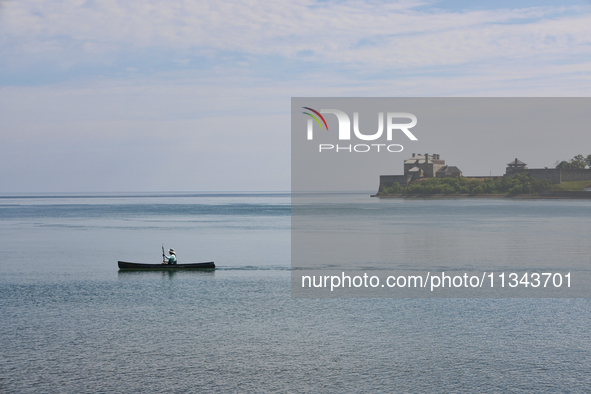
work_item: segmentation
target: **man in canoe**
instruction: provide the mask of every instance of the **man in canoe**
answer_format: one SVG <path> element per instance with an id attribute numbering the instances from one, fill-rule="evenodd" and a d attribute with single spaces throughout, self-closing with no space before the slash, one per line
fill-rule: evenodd
<path id="1" fill-rule="evenodd" d="M 163 252 L 163 258 L 164 260 L 162 264 L 177 264 L 177 260 L 176 255 L 174 249 L 170 248 L 168 251 L 170 255 L 165 255 Z"/>

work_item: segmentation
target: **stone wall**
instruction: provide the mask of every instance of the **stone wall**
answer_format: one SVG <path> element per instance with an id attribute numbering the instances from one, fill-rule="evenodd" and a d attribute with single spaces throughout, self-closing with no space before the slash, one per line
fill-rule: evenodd
<path id="1" fill-rule="evenodd" d="M 591 169 L 569 169 L 567 170 L 561 170 L 561 182 L 578 181 L 591 181 Z"/>
<path id="2" fill-rule="evenodd" d="M 530 176 L 535 179 L 546 179 L 552 183 L 557 184 L 561 183 L 561 170 L 553 169 L 529 169 L 524 172 L 529 172 Z"/>
<path id="3" fill-rule="evenodd" d="M 528 169 L 527 168 L 519 167 L 506 167 L 506 171 L 505 176 L 510 176 L 523 172 L 528 171 Z"/>
<path id="4" fill-rule="evenodd" d="M 561 182 L 578 181 L 591 181 L 591 169 L 564 169 L 562 170 L 553 168 L 539 169 L 533 169 L 513 168 L 507 167 L 506 176 L 510 176 L 522 172 L 528 172 L 532 178 L 539 179 L 546 179 L 555 184 L 560 184 Z"/>
<path id="5" fill-rule="evenodd" d="M 381 175 L 380 178 L 380 185 L 379 190 L 382 190 L 383 185 L 384 186 L 390 186 L 394 183 L 398 183 L 402 186 L 403 186 L 407 184 L 407 176 L 403 175 Z"/>

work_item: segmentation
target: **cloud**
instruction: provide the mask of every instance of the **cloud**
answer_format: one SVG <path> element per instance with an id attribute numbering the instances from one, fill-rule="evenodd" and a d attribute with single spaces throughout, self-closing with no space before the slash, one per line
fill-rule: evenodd
<path id="1" fill-rule="evenodd" d="M 249 67 L 260 62 L 278 63 L 280 59 L 307 64 L 314 68 L 345 68 L 350 72 L 366 73 L 394 69 L 455 65 L 511 58 L 555 60 L 587 55 L 591 37 L 591 11 L 582 7 L 541 7 L 464 11 L 449 11 L 425 7 L 426 2 L 406 1 L 391 3 L 359 1 L 330 2 L 302 1 L 197 1 L 181 0 L 165 2 L 125 1 L 30 1 L 8 2 L 3 11 L 0 35 L 5 66 L 19 68 L 31 61 L 37 67 L 40 58 L 50 67 L 66 69 L 92 65 L 109 68 L 138 68 L 137 63 L 148 64 L 140 71 L 151 72 L 169 68 L 196 68 L 230 64 Z"/>
<path id="2" fill-rule="evenodd" d="M 343 96 L 589 96 L 591 60 L 589 53 L 591 14 L 587 8 L 555 6 L 469 10 L 435 8 L 439 3 L 409 0 L 394 2 L 368 1 L 184 1 L 138 1 L 24 0 L 3 3 L 0 9 L 0 147 L 0 192 L 25 191 L 237 190 L 289 190 L 289 97 Z M 566 158 L 577 154 L 577 144 L 562 146 Z"/>

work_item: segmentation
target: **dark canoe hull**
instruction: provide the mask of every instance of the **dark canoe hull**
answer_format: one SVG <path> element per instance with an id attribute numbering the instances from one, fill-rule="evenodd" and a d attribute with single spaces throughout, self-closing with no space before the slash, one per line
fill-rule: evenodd
<path id="1" fill-rule="evenodd" d="M 154 264 L 134 263 L 128 262 L 118 261 L 118 265 L 120 270 L 194 270 L 215 269 L 215 266 L 214 262 L 197 263 L 183 264 Z"/>

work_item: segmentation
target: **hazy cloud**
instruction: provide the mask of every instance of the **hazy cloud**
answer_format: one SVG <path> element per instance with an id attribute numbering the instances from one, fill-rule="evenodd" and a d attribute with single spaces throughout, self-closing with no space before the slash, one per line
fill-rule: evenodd
<path id="1" fill-rule="evenodd" d="M 347 65 L 357 71 L 449 65 L 500 58 L 532 58 L 557 59 L 587 54 L 591 38 L 591 13 L 585 7 L 543 7 L 455 12 L 424 8 L 426 2 L 406 1 L 392 3 L 353 1 L 337 2 L 293 1 L 194 1 L 182 0 L 162 2 L 128 1 L 30 1 L 8 2 L 3 11 L 0 33 L 4 57 L 18 65 L 32 58 L 44 58 L 51 66 L 68 68 L 77 65 L 98 62 L 109 67 L 132 61 L 134 57 L 162 56 L 185 67 L 191 65 L 191 60 L 242 56 L 244 64 L 251 64 L 258 57 L 276 57 L 317 63 L 321 65 Z"/>

